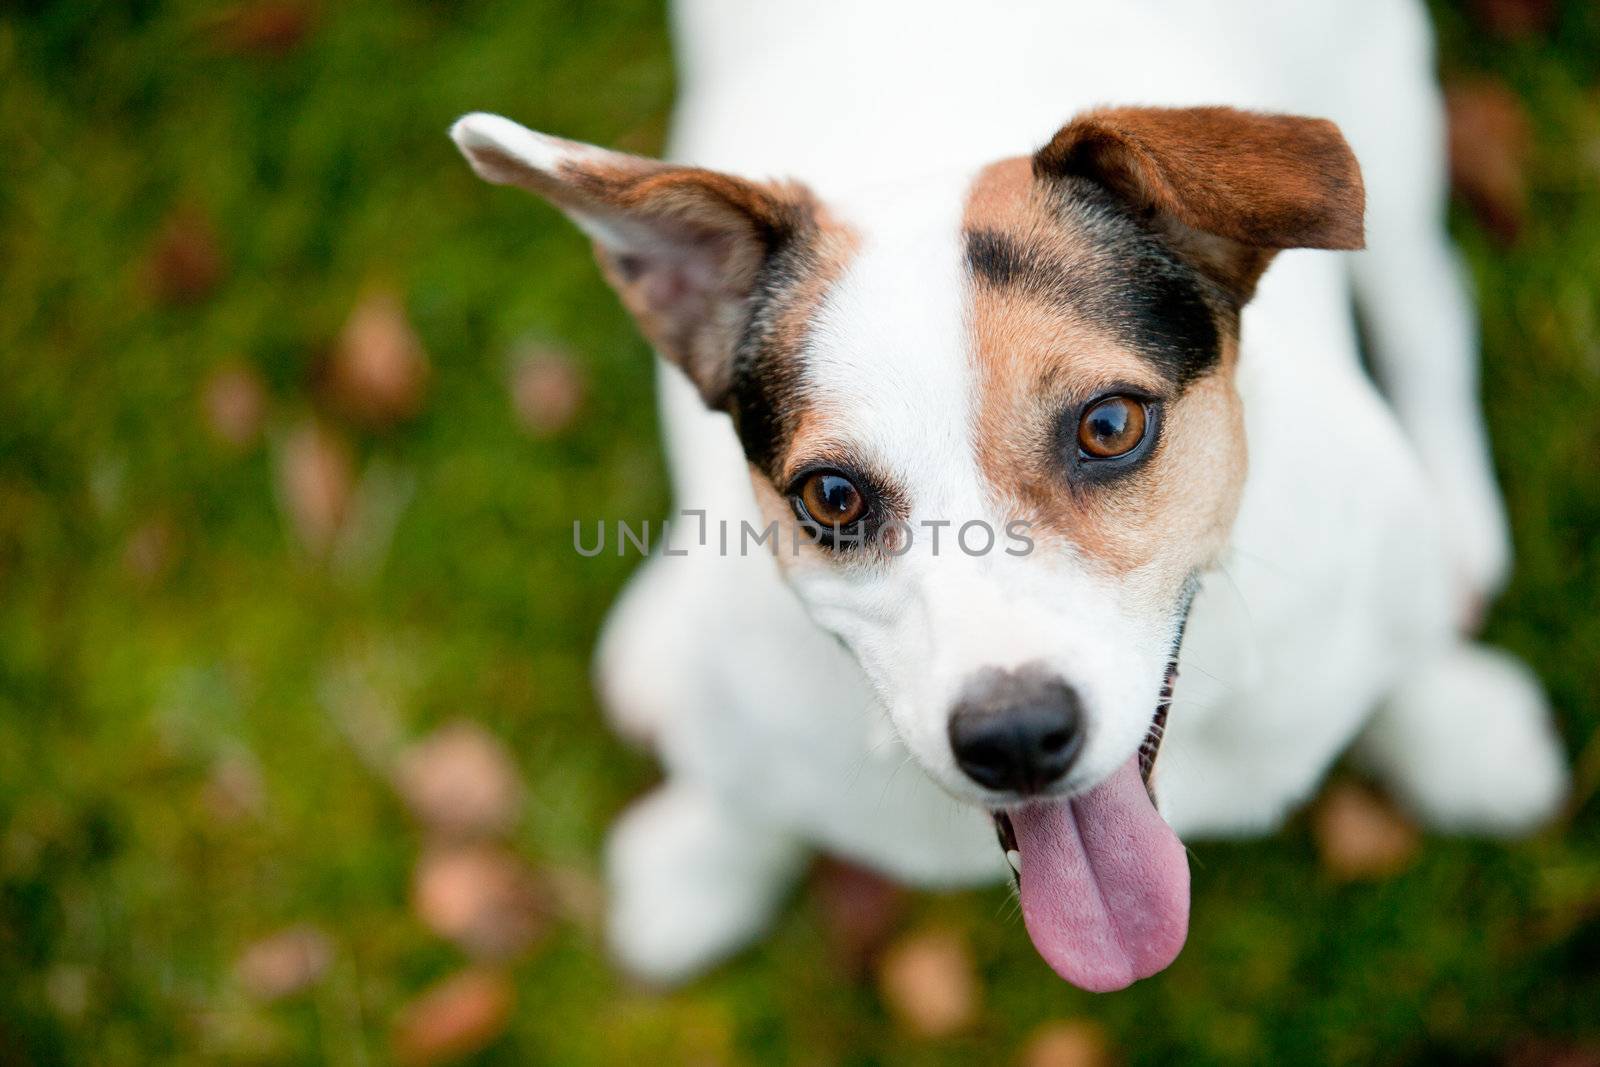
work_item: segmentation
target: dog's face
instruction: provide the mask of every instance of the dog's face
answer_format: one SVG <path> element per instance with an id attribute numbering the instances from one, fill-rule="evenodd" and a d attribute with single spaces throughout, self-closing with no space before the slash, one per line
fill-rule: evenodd
<path id="1" fill-rule="evenodd" d="M 468 116 L 454 135 L 480 175 L 544 194 L 593 236 L 602 266 L 649 338 L 738 429 L 760 508 L 780 528 L 778 562 L 814 618 L 852 649 L 921 766 L 954 794 L 992 808 L 1095 788 L 1142 750 L 1148 777 L 1159 710 L 1195 577 L 1223 549 L 1243 483 L 1247 448 L 1234 380 L 1239 312 L 1274 251 L 1292 246 L 1359 247 L 1362 209 L 1359 172 L 1339 133 L 1328 122 L 1217 109 L 1101 111 L 1076 119 L 1036 154 L 850 203 L 822 203 L 808 190 L 664 164 L 546 137 L 492 116 Z"/>

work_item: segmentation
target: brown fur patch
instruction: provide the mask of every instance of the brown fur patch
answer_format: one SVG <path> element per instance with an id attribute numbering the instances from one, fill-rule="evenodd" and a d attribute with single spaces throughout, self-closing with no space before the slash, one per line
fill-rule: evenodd
<path id="1" fill-rule="evenodd" d="M 801 363 L 811 324 L 859 246 L 859 238 L 798 184 L 753 181 L 701 168 L 679 166 L 539 135 L 556 162 L 544 170 L 495 147 L 474 143 L 468 151 L 476 169 L 491 181 L 521 186 L 544 196 L 590 232 L 602 271 L 655 349 L 685 372 L 708 405 L 732 415 L 748 460 L 769 479 L 777 478 L 790 442 L 805 414 Z"/>
<path id="2" fill-rule="evenodd" d="M 1092 312 L 1097 302 L 1054 300 L 1056 288 L 1003 283 L 975 278 L 969 319 L 979 392 L 974 433 L 979 465 L 1004 511 L 1033 520 L 1038 539 L 1064 541 L 1116 574 L 1157 567 L 1172 590 L 1222 546 L 1236 506 L 1244 469 L 1242 418 L 1230 376 L 1234 350 L 1230 316 L 1222 316 L 1220 373 L 1205 373 L 1180 387 L 1121 334 L 1115 322 Z M 1051 185 L 1036 178 L 1028 160 L 1016 158 L 982 170 L 970 191 L 963 222 L 966 231 L 1000 233 L 1034 259 L 1082 276 L 1083 285 L 1093 288 L 1116 249 L 1099 246 L 1097 235 L 1075 225 Z M 1120 387 L 1165 399 L 1159 447 L 1137 471 L 1103 484 L 1073 484 L 1061 454 L 1063 415 L 1102 391 Z M 1113 272 L 1109 276 L 1116 285 L 1127 281 Z"/>
<path id="3" fill-rule="evenodd" d="M 618 254 L 597 241 L 595 253 L 605 275 L 656 350 L 686 371 L 710 406 L 725 407 L 732 382 L 734 351 L 750 319 L 750 297 L 759 285 L 764 265 L 792 243 L 810 241 L 818 231 L 817 206 L 810 193 L 797 185 L 753 182 L 695 168 L 673 168 L 632 178 L 603 168 L 569 163 L 561 173 L 617 227 L 650 228 L 661 235 L 662 253 Z M 668 265 L 675 243 L 701 259 L 699 264 L 680 271 Z"/>
<path id="4" fill-rule="evenodd" d="M 1029 161 L 1011 160 L 983 170 L 970 191 L 963 228 L 987 236 L 977 257 L 968 250 L 974 279 L 971 327 L 981 392 L 975 429 L 980 466 L 1001 500 L 1032 515 L 1044 538 L 1059 537 L 1117 573 L 1157 570 L 1164 586 L 1174 587 L 1224 545 L 1242 489 L 1246 461 L 1242 413 L 1231 375 L 1237 354 L 1237 316 L 1276 250 L 1293 247 L 1351 249 L 1363 246 L 1364 191 L 1357 162 L 1335 125 L 1323 120 L 1213 108 L 1121 108 L 1088 112 L 1067 125 Z M 1072 421 L 1085 400 L 1119 386 L 1156 398 L 1161 407 L 1158 445 L 1138 466 L 1107 480 L 1071 477 Z M 1086 186 L 1114 196 L 1160 242 L 1208 280 L 1199 292 L 1215 330 L 1216 361 L 1194 361 L 1192 348 L 1205 332 L 1180 270 L 1153 297 L 1148 286 L 1163 273 L 1161 255 L 1095 222 L 1104 212 L 1062 210 L 1085 196 Z M 1104 257 L 1143 257 L 1136 270 L 1111 275 L 1110 307 L 1091 283 L 1079 284 L 1071 275 L 1104 271 Z M 1152 377 L 1152 350 L 1161 347 L 1165 322 L 1176 322 L 1176 376 Z"/>
<path id="5" fill-rule="evenodd" d="M 1034 157 L 1034 169 L 1041 178 L 1084 177 L 1099 182 L 1131 204 L 1168 224 L 1173 241 L 1186 246 L 1190 255 L 1246 300 L 1274 250 L 1293 248 L 1357 249 L 1363 247 L 1364 190 L 1358 163 L 1336 126 L 1327 120 L 1249 112 L 1224 107 L 1193 108 L 1115 108 L 1086 112 L 1064 127 Z"/>
<path id="6" fill-rule="evenodd" d="M 701 168 L 680 166 L 549 138 L 561 161 L 545 171 L 494 147 L 478 145 L 470 150 L 476 168 L 491 180 L 520 186 L 540 194 L 598 236 L 594 248 L 605 275 L 656 350 L 686 372 L 710 406 L 727 407 L 735 377 L 735 352 L 768 299 L 798 289 L 801 262 L 826 271 L 837 247 L 839 226 L 828 221 L 809 191 L 793 183 L 757 182 Z M 793 327 L 780 324 L 777 332 L 794 333 Z"/>

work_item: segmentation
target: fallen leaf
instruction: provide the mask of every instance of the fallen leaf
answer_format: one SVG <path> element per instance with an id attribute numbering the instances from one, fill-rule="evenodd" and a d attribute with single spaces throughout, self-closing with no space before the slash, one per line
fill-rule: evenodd
<path id="1" fill-rule="evenodd" d="M 146 288 L 158 302 L 175 306 L 194 304 L 210 294 L 220 282 L 225 271 L 225 265 L 218 237 L 208 214 L 193 205 L 185 205 L 174 210 L 161 225 L 146 256 L 144 271 Z"/>
<path id="2" fill-rule="evenodd" d="M 247 946 L 235 965 L 234 972 L 241 984 L 251 996 L 264 1001 L 277 1000 L 303 991 L 323 976 L 332 961 L 332 947 L 326 936 L 313 927 L 297 924 Z"/>
<path id="3" fill-rule="evenodd" d="M 281 56 L 291 51 L 305 40 L 314 22 L 313 10 L 310 3 L 291 0 L 260 0 L 256 2 L 239 3 L 222 10 L 208 20 L 209 33 L 214 46 L 224 52 Z"/>
<path id="4" fill-rule="evenodd" d="M 332 360 L 331 383 L 337 402 L 354 416 L 370 425 L 383 426 L 411 417 L 420 410 L 431 371 L 422 344 L 408 318 L 399 297 L 391 292 L 377 289 L 360 300 L 347 319 Z"/>
<path id="5" fill-rule="evenodd" d="M 856 974 L 864 973 L 887 940 L 905 911 L 906 893 L 900 886 L 869 869 L 834 858 L 825 858 L 818 865 L 814 878 L 815 891 L 821 908 L 826 935 L 833 953 L 848 970 Z"/>
<path id="6" fill-rule="evenodd" d="M 349 448 L 333 431 L 315 422 L 308 422 L 297 428 L 286 440 L 278 460 L 278 477 L 280 497 L 302 546 L 313 555 L 319 557 L 326 555 L 347 517 L 354 478 L 353 461 Z"/>
<path id="7" fill-rule="evenodd" d="M 1449 159 L 1453 188 L 1487 230 L 1507 244 L 1517 237 L 1525 221 L 1527 195 L 1525 174 L 1532 147 L 1531 129 L 1521 100 L 1503 83 L 1484 79 L 1450 86 L 1446 93 L 1449 128 Z"/>
<path id="8" fill-rule="evenodd" d="M 1381 879 L 1397 873 L 1410 863 L 1420 845 L 1417 828 L 1393 808 L 1366 789 L 1351 782 L 1341 782 L 1330 786 L 1319 803 L 1312 817 L 1312 831 L 1324 869 L 1338 880 Z"/>
<path id="9" fill-rule="evenodd" d="M 1113 1060 L 1107 1035 L 1100 1025 L 1088 1019 L 1047 1022 L 1035 1030 L 1027 1041 L 1019 1062 L 1022 1067 L 1109 1067 Z"/>
<path id="10" fill-rule="evenodd" d="M 918 1036 L 932 1038 L 949 1036 L 969 1028 L 977 1019 L 979 990 L 969 949 L 960 935 L 951 930 L 927 929 L 902 937 L 885 951 L 878 969 L 879 992 L 895 1020 L 907 1031 Z"/>
<path id="11" fill-rule="evenodd" d="M 548 437 L 559 433 L 570 425 L 582 408 L 587 391 L 584 376 L 570 356 L 561 349 L 529 345 L 520 351 L 513 362 L 510 389 L 514 409 L 521 428 L 537 437 Z"/>
<path id="12" fill-rule="evenodd" d="M 459 720 L 443 726 L 402 753 L 396 769 L 396 786 L 415 816 L 432 831 L 445 837 L 466 838 L 504 834 L 513 826 L 521 808 L 523 787 L 513 761 L 501 741 L 473 722 Z"/>
<path id="13" fill-rule="evenodd" d="M 235 364 L 219 368 L 211 374 L 203 387 L 201 405 L 206 425 L 215 438 L 239 450 L 253 445 L 260 436 L 266 413 L 267 397 L 265 386 L 259 374 L 248 366 Z"/>
<path id="14" fill-rule="evenodd" d="M 1548 32 L 1554 27 L 1559 12 L 1555 0 L 1473 0 L 1470 10 L 1478 23 L 1492 33 L 1505 38 L 1525 37 Z"/>
<path id="15" fill-rule="evenodd" d="M 425 991 L 402 1010 L 394 1026 L 392 1042 L 396 1061 L 420 1067 L 459 1058 L 483 1049 L 503 1033 L 511 1015 L 515 994 L 511 981 L 501 972 L 472 968 L 454 974 Z"/>
<path id="16" fill-rule="evenodd" d="M 433 931 L 450 940 L 474 957 L 492 960 L 509 959 L 526 951 L 543 931 L 550 909 L 531 871 L 515 857 L 501 849 L 483 844 L 429 849 L 419 861 L 413 877 L 412 905 L 419 918 Z"/>

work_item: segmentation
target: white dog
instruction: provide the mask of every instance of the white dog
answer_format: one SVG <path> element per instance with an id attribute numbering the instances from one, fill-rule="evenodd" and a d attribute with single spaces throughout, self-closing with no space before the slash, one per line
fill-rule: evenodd
<path id="1" fill-rule="evenodd" d="M 1442 123 L 1425 12 L 1411 0 L 932 3 L 928 0 L 690 0 L 677 7 L 682 89 L 671 165 L 549 137 L 488 114 L 460 119 L 453 137 L 482 177 L 541 193 L 593 237 L 600 264 L 663 358 L 662 417 L 678 500 L 695 515 L 636 577 L 607 626 L 598 666 L 602 694 L 620 729 L 656 744 L 670 780 L 622 817 L 608 845 L 612 948 L 628 968 L 655 979 L 682 978 L 760 932 L 812 849 L 825 848 L 923 886 L 983 883 L 1016 870 L 1028 934 L 1057 973 L 1090 990 L 1116 989 L 1167 966 L 1186 938 L 1189 872 L 1178 836 L 1265 832 L 1295 809 L 1348 744 L 1414 810 L 1443 828 L 1513 833 L 1553 812 L 1567 776 L 1540 686 L 1523 666 L 1462 636 L 1508 569 L 1507 535 L 1478 412 L 1472 311 L 1443 224 Z M 1381 394 L 1362 369 L 1354 307 L 1367 331 Z"/>

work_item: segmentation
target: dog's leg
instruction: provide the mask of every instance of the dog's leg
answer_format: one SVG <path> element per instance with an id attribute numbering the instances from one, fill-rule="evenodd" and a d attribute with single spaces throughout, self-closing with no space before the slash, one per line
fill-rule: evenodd
<path id="1" fill-rule="evenodd" d="M 1458 623 L 1473 628 L 1488 599 L 1502 588 L 1510 566 L 1510 542 L 1504 507 L 1494 477 L 1480 403 L 1475 313 L 1459 258 L 1445 231 L 1447 184 L 1444 163 L 1444 122 L 1424 12 L 1396 5 L 1392 14 L 1404 23 L 1392 32 L 1373 31 L 1367 58 L 1350 66 L 1360 73 L 1352 93 L 1360 99 L 1347 120 L 1365 172 L 1368 192 L 1367 250 L 1353 257 L 1353 278 L 1358 305 L 1371 343 L 1375 374 L 1421 457 L 1435 488 L 1456 572 Z"/>
<path id="2" fill-rule="evenodd" d="M 614 730 L 625 739 L 641 745 L 654 745 L 673 720 L 675 711 L 695 700 L 697 690 L 688 674 L 693 658 L 686 654 L 685 643 L 692 635 L 681 628 L 661 624 L 663 619 L 673 618 L 683 592 L 682 568 L 675 569 L 657 555 L 636 571 L 607 615 L 596 652 L 594 672 L 603 710 Z"/>
<path id="3" fill-rule="evenodd" d="M 1432 824 L 1446 830 L 1510 835 L 1532 830 L 1553 815 L 1566 794 L 1569 779 L 1564 755 L 1541 684 L 1526 666 L 1506 652 L 1463 642 L 1437 656 L 1410 676 L 1393 693 L 1357 743 L 1355 756 L 1383 779 L 1402 802 Z"/>
<path id="4" fill-rule="evenodd" d="M 752 822 L 692 783 L 673 779 L 626 810 L 611 832 L 606 855 L 609 890 L 608 939 L 615 958 L 630 972 L 651 982 L 670 983 L 688 978 L 747 944 L 767 926 L 782 898 L 802 868 L 807 852 L 799 842 L 774 827 Z"/>
<path id="5" fill-rule="evenodd" d="M 1227 839 L 1249 837 L 1272 832 L 1312 794 L 1341 745 L 1339 739 L 1278 738 L 1261 745 L 1246 737 L 1224 735 L 1162 745 L 1165 750 L 1158 760 L 1153 781 L 1159 809 L 1182 839 Z"/>

